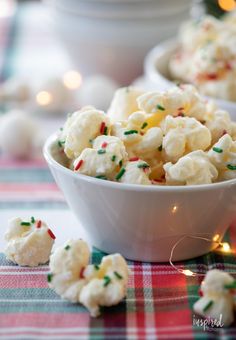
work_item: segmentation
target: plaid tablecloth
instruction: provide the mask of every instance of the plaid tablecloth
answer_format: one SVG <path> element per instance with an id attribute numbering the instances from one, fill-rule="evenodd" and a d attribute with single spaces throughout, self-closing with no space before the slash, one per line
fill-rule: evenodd
<path id="1" fill-rule="evenodd" d="M 79 305 L 73 305 L 61 299 L 48 287 L 46 277 L 48 266 L 41 266 L 37 268 L 26 268 L 16 266 L 6 260 L 3 254 L 0 254 L 0 339 L 145 339 L 206 339 L 214 338 L 231 339 L 236 338 L 236 331 L 235 324 L 229 328 L 211 329 L 196 326 L 192 312 L 193 303 L 198 299 L 198 293 L 199 285 L 206 271 L 213 268 L 219 268 L 231 273 L 236 273 L 236 267 L 235 254 L 224 255 L 214 252 L 187 262 L 176 263 L 179 268 L 187 268 L 199 273 L 199 276 L 187 277 L 178 273 L 168 264 L 153 264 L 128 261 L 132 273 L 129 279 L 127 298 L 117 306 L 104 309 L 102 316 L 98 318 L 91 318 L 85 308 Z M 0 216 L 7 209 L 12 211 L 12 217 L 16 209 L 25 213 L 28 209 L 38 209 L 43 213 L 44 209 L 67 211 L 67 206 L 55 184 L 44 160 L 40 159 L 25 161 L 10 161 L 0 157 Z M 14 23 L 10 30 L 7 25 L 1 31 L 1 45 L 5 47 L 0 59 L 1 64 L 6 66 L 1 72 L 2 78 L 12 73 L 13 67 L 10 56 L 14 48 L 13 42 L 17 33 Z M 236 250 L 236 238 L 235 229 L 231 227 L 224 238 L 230 243 L 232 248 Z M 94 248 L 92 257 L 93 263 L 99 263 L 104 254 Z M 4 233 L 1 227 L 0 233 Z"/>

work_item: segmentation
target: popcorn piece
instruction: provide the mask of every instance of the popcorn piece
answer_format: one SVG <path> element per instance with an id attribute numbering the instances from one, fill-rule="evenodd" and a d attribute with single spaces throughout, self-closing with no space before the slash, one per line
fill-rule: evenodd
<path id="1" fill-rule="evenodd" d="M 48 262 L 52 247 L 53 246 L 55 237 L 51 230 L 47 227 L 46 223 L 40 220 L 36 220 L 32 217 L 30 222 L 24 221 L 20 218 L 14 218 L 9 221 L 9 226 L 7 231 L 5 235 L 5 240 L 7 241 L 7 245 L 5 251 L 6 258 L 17 264 L 21 266 L 31 266 L 31 267 Z"/>
<path id="2" fill-rule="evenodd" d="M 181 87 L 174 87 L 164 92 L 148 92 L 140 96 L 137 100 L 139 108 L 146 113 L 158 115 L 159 119 L 158 125 L 167 115 L 177 116 L 180 115 L 186 115 L 194 117 L 197 119 L 204 119 L 206 110 L 206 105 L 200 97 L 198 93 L 194 87 L 190 85 L 181 85 Z"/>
<path id="3" fill-rule="evenodd" d="M 180 117 L 174 118 L 171 116 L 167 116 L 165 120 L 162 122 L 161 127 L 165 136 L 163 139 L 163 147 L 166 156 L 168 160 L 175 162 L 186 153 L 196 150 L 205 150 L 210 145 L 211 141 L 211 135 L 208 129 L 194 118 L 184 117 Z"/>
<path id="4" fill-rule="evenodd" d="M 91 316 L 95 317 L 100 314 L 100 310 L 99 306 L 112 306 L 118 304 L 126 295 L 127 286 L 128 282 L 128 276 L 129 272 L 128 267 L 124 258 L 119 254 L 114 254 L 103 257 L 101 264 L 98 266 L 93 266 L 91 265 L 86 268 L 84 274 L 85 278 L 89 280 L 88 284 L 84 286 L 81 292 L 80 297 L 80 301 L 90 312 Z"/>
<path id="5" fill-rule="evenodd" d="M 210 130 L 212 138 L 212 143 L 216 143 L 221 136 L 225 133 L 227 133 L 231 134 L 232 124 L 230 117 L 228 113 L 228 112 L 221 110 L 216 110 L 212 115 L 206 123 L 205 126 Z"/>
<path id="6" fill-rule="evenodd" d="M 232 276 L 222 271 L 215 269 L 212 270 L 208 271 L 201 285 L 201 289 L 202 297 L 194 304 L 193 308 L 196 313 L 204 317 L 214 319 L 221 320 L 224 326 L 229 326 L 233 322 L 234 318 L 234 300 L 231 289 L 236 289 L 236 282 Z"/>
<path id="7" fill-rule="evenodd" d="M 87 283 L 83 276 L 83 272 L 85 268 L 89 263 L 90 252 L 87 243 L 82 240 L 69 240 L 62 246 L 57 248 L 50 258 L 50 273 L 48 277 L 49 287 L 55 290 L 57 294 L 61 296 L 61 297 L 74 303 L 78 302 L 82 287 Z"/>
<path id="8" fill-rule="evenodd" d="M 68 158 L 72 159 L 78 157 L 84 149 L 91 146 L 91 141 L 95 138 L 100 135 L 106 134 L 108 129 L 110 128 L 110 122 L 108 117 L 103 111 L 99 111 L 91 107 L 85 107 L 80 111 L 76 112 L 70 117 L 68 119 L 63 130 L 62 136 L 60 138 L 65 144 L 64 150 Z"/>
<path id="9" fill-rule="evenodd" d="M 137 104 L 136 101 L 137 97 L 141 95 L 142 91 L 139 90 L 131 87 L 127 87 L 125 88 L 121 88 L 116 91 L 108 111 L 108 115 L 112 122 L 118 122 L 116 121 L 126 120 L 130 115 L 132 113 L 138 110 Z"/>
<path id="10" fill-rule="evenodd" d="M 177 163 L 173 164 L 169 162 L 164 165 L 164 169 L 166 172 L 166 180 L 167 184 L 172 185 L 190 185 L 205 184 L 209 184 L 215 181 L 218 175 L 216 167 L 210 162 L 208 157 L 204 152 L 199 150 L 200 151 L 194 151 L 179 159 Z"/>
<path id="11" fill-rule="evenodd" d="M 122 141 L 118 138 L 114 136 L 98 136 L 93 143 L 93 148 L 87 148 L 83 150 L 81 154 L 74 162 L 74 170 L 79 173 L 84 174 L 95 177 L 104 177 L 105 176 L 110 179 L 113 179 L 117 171 L 117 167 L 121 162 L 125 162 L 127 158 L 127 153 L 124 145 Z"/>
<path id="12" fill-rule="evenodd" d="M 89 309 L 91 316 L 98 316 L 101 312 L 99 306 L 111 306 L 119 303 L 125 297 L 127 288 L 129 270 L 125 260 L 120 254 L 115 254 L 103 257 L 102 261 L 100 265 L 89 265 L 89 249 L 87 243 L 81 240 L 70 240 L 56 250 L 50 257 L 50 268 L 51 272 L 48 277 L 49 286 L 56 291 L 57 294 L 73 303 L 79 302 Z"/>
<path id="13" fill-rule="evenodd" d="M 208 155 L 211 161 L 219 171 L 219 176 L 221 180 L 224 180 L 236 178 L 236 141 L 233 141 L 231 137 L 227 134 L 223 136 L 219 139 L 219 140 L 211 149 L 208 153 Z"/>
<path id="14" fill-rule="evenodd" d="M 122 183 L 136 184 L 147 185 L 151 185 L 151 181 L 149 179 L 149 174 L 151 173 L 150 166 L 145 162 L 141 160 L 136 160 L 138 161 L 131 161 L 126 164 L 124 168 L 122 168 L 118 174 L 116 179 L 120 181 Z"/>

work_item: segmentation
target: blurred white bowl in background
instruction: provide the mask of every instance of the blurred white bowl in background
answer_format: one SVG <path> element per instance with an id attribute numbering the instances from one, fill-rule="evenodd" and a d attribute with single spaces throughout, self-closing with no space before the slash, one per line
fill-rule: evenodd
<path id="1" fill-rule="evenodd" d="M 146 57 L 144 63 L 144 70 L 145 74 L 144 78 L 139 82 L 138 86 L 150 90 L 160 90 L 162 91 L 174 86 L 176 84 L 171 79 L 169 72 L 169 61 L 171 57 L 177 49 L 178 45 L 177 41 L 173 39 L 174 40 L 168 40 L 161 43 L 151 50 Z M 233 120 L 236 121 L 236 103 L 231 101 L 224 100 L 215 98 L 207 97 L 215 101 L 219 107 L 229 112 Z"/>
<path id="2" fill-rule="evenodd" d="M 191 1 L 187 0 L 164 0 L 89 0 L 44 0 L 51 10 L 51 14 L 55 28 L 61 40 L 64 44 L 76 68 L 85 76 L 97 73 L 103 74 L 114 79 L 123 85 L 128 84 L 139 75 L 142 73 L 144 57 L 149 50 L 159 42 L 174 35 L 182 21 L 187 20 L 191 6 Z"/>

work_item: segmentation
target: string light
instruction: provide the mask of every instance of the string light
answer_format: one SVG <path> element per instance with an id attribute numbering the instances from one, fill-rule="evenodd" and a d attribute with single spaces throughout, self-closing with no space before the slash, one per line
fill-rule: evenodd
<path id="1" fill-rule="evenodd" d="M 236 4 L 235 0 L 218 0 L 218 3 L 221 8 L 226 11 L 231 11 L 235 9 L 236 5 Z"/>
<path id="2" fill-rule="evenodd" d="M 176 213 L 178 209 L 179 208 L 175 205 L 174 207 L 173 205 L 172 212 L 172 213 Z"/>
<path id="3" fill-rule="evenodd" d="M 185 275 L 186 276 L 194 276 L 201 275 L 188 269 L 183 269 L 176 267 L 172 261 L 173 255 L 176 248 L 183 240 L 187 238 L 198 239 L 206 241 L 211 243 L 213 242 L 217 244 L 221 247 L 220 251 L 227 253 L 231 252 L 231 248 L 229 244 L 230 243 L 224 242 L 223 243 L 218 241 L 220 236 L 218 235 L 220 234 L 217 234 L 211 239 L 205 237 L 193 235 L 185 235 L 178 240 L 174 245 L 171 250 L 169 261 L 170 265 L 178 272 Z"/>
<path id="4" fill-rule="evenodd" d="M 76 71 L 72 70 L 67 72 L 66 72 L 63 77 L 63 83 L 67 88 L 72 90 L 76 89 L 80 87 L 82 82 L 82 77 L 80 73 Z"/>
<path id="5" fill-rule="evenodd" d="M 49 105 L 52 101 L 53 99 L 51 94 L 47 91 L 40 91 L 36 96 L 36 100 L 39 105 L 41 106 L 45 106 Z"/>

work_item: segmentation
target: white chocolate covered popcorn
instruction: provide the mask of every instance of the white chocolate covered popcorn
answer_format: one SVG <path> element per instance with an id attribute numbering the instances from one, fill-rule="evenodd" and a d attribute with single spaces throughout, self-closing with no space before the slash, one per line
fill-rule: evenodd
<path id="1" fill-rule="evenodd" d="M 224 180 L 236 178 L 236 141 L 233 141 L 231 137 L 227 134 L 223 135 L 218 141 L 211 149 L 208 153 L 209 158 L 214 165 L 218 169 L 221 180 Z"/>
<path id="2" fill-rule="evenodd" d="M 202 98 L 194 86 L 186 83 L 163 92 L 159 91 L 143 93 L 132 88 L 122 89 L 117 93 L 116 104 L 121 100 L 124 119 L 119 120 L 118 107 L 115 107 L 116 117 L 111 124 L 109 118 L 102 112 L 90 106 L 85 107 L 68 118 L 63 130 L 59 136 L 58 145 L 59 156 L 65 152 L 62 163 L 77 173 L 108 180 L 124 183 L 147 185 L 184 185 L 207 184 L 223 180 L 235 179 L 235 162 L 232 157 L 225 159 L 226 168 L 220 169 L 208 155 L 208 151 L 224 134 L 229 134 L 232 140 L 236 140 L 236 122 L 232 122 L 228 113 L 219 109 L 215 102 Z M 145 170 L 141 170 L 132 162 L 143 162 L 148 165 Z M 72 147 L 67 148 L 70 141 Z M 229 154 L 232 156 L 232 149 Z"/>
<path id="3" fill-rule="evenodd" d="M 30 221 L 23 221 L 20 217 L 14 218 L 9 221 L 9 225 L 7 231 L 5 235 L 5 239 L 7 243 L 5 250 L 6 258 L 17 264 L 21 266 L 28 266 L 33 267 L 48 262 L 52 247 L 54 243 L 55 236 L 46 224 L 46 223 L 40 220 L 36 220 L 32 217 Z"/>
<path id="4" fill-rule="evenodd" d="M 210 161 L 206 154 L 203 151 L 199 150 L 198 151 L 194 151 L 184 156 L 177 161 L 177 163 L 173 164 L 169 162 L 164 165 L 164 169 L 166 173 L 166 180 L 167 184 L 174 185 L 190 185 L 205 184 L 209 184 L 215 181 L 218 175 L 217 169 Z"/>
<path id="5" fill-rule="evenodd" d="M 163 148 L 168 160 L 175 162 L 186 153 L 197 150 L 206 150 L 210 146 L 211 140 L 211 135 L 209 130 L 203 125 L 194 118 L 186 117 L 179 117 L 175 118 L 171 116 L 167 116 L 165 120 L 162 122 L 161 127 L 165 136 L 164 135 L 163 142 Z"/>
<path id="6" fill-rule="evenodd" d="M 53 253 L 50 258 L 50 273 L 48 276 L 48 280 L 50 288 L 54 289 L 57 294 L 63 298 L 75 303 L 79 301 L 79 298 L 82 287 L 85 285 L 86 281 L 83 277 L 83 270 L 89 263 L 90 252 L 87 243 L 82 240 L 68 240 L 64 245 L 57 248 Z"/>
<path id="7" fill-rule="evenodd" d="M 118 122 L 116 121 L 126 120 L 129 116 L 129 115 L 138 110 L 137 102 L 136 101 L 137 97 L 141 95 L 142 91 L 136 89 L 131 87 L 124 87 L 126 88 L 121 88 L 116 91 L 112 101 L 109 109 L 108 110 L 108 115 L 112 122 Z"/>
<path id="8" fill-rule="evenodd" d="M 233 277 L 229 274 L 224 272 L 217 269 L 213 269 L 208 271 L 203 281 L 202 281 L 200 293 L 201 295 L 200 299 L 194 304 L 193 308 L 196 313 L 204 317 L 218 320 L 225 326 L 229 326 L 234 320 L 234 298 L 231 289 L 236 289 L 236 282 Z"/>
<path id="9" fill-rule="evenodd" d="M 236 33 L 235 16 L 236 11 L 230 16 L 226 16 L 222 21 L 210 16 L 206 16 L 198 22 L 194 21 L 188 22 L 182 26 L 179 36 L 179 47 L 177 51 L 170 60 L 169 66 L 172 77 L 179 80 L 192 83 L 197 86 L 198 90 L 202 93 L 209 96 L 220 98 L 232 101 L 236 101 L 236 85 L 235 81 L 236 71 L 236 63 L 235 59 L 236 47 Z"/>
<path id="10" fill-rule="evenodd" d="M 89 265 L 86 269 L 85 267 L 84 276 L 88 281 L 88 282 L 83 288 L 80 295 L 80 301 L 90 312 L 91 316 L 95 317 L 100 314 L 100 306 L 112 306 L 118 304 L 126 295 L 128 280 L 129 270 L 126 262 L 124 258 L 119 254 L 111 254 L 113 255 L 104 256 L 102 260 L 100 265 Z"/>
<path id="11" fill-rule="evenodd" d="M 208 116 L 205 126 L 210 130 L 212 138 L 212 143 L 216 143 L 222 135 L 226 133 L 231 134 L 232 126 L 232 122 L 228 113 L 228 112 L 221 110 L 216 110 L 215 112 Z"/>
<path id="12" fill-rule="evenodd" d="M 64 144 L 64 150 L 68 158 L 72 159 L 78 157 L 84 149 L 91 146 L 91 141 L 98 136 L 106 133 L 110 126 L 110 121 L 106 114 L 102 111 L 97 110 L 91 107 L 86 107 L 80 111 L 76 112 L 70 117 L 65 125 L 61 138 L 65 138 L 60 142 Z"/>
<path id="13" fill-rule="evenodd" d="M 82 303 L 90 312 L 92 316 L 97 317 L 100 313 L 100 306 L 110 306 L 118 304 L 124 298 L 126 294 L 129 270 L 125 259 L 119 254 L 104 256 L 100 265 L 95 265 L 89 264 L 89 257 L 90 253 L 87 243 L 82 240 L 70 240 L 56 250 L 50 257 L 50 273 L 48 276 L 49 287 L 53 289 L 63 298 L 73 303 Z"/>
<path id="14" fill-rule="evenodd" d="M 99 176 L 105 176 L 110 179 L 114 179 L 114 177 L 117 171 L 117 166 L 121 163 L 125 162 L 128 156 L 123 143 L 120 139 L 114 136 L 98 136 L 93 142 L 93 148 L 87 148 L 83 150 L 81 154 L 74 162 L 74 170 L 79 173 L 94 177 Z"/>
<path id="15" fill-rule="evenodd" d="M 160 118 L 160 122 L 168 115 L 176 116 L 180 115 L 185 115 L 193 117 L 200 120 L 205 118 L 206 106 L 203 100 L 199 95 L 195 88 L 191 85 L 181 85 L 181 87 L 174 87 L 163 92 L 158 91 L 154 92 L 149 92 L 142 94 L 137 100 L 139 109 L 147 113 L 151 114 L 157 114 Z"/>
<path id="16" fill-rule="evenodd" d="M 142 160 L 136 160 L 134 161 L 129 161 L 121 171 L 124 170 L 124 172 L 122 176 L 119 181 L 122 183 L 137 184 L 146 185 L 150 185 L 151 183 L 149 176 L 151 172 L 150 167 L 147 163 Z"/>

